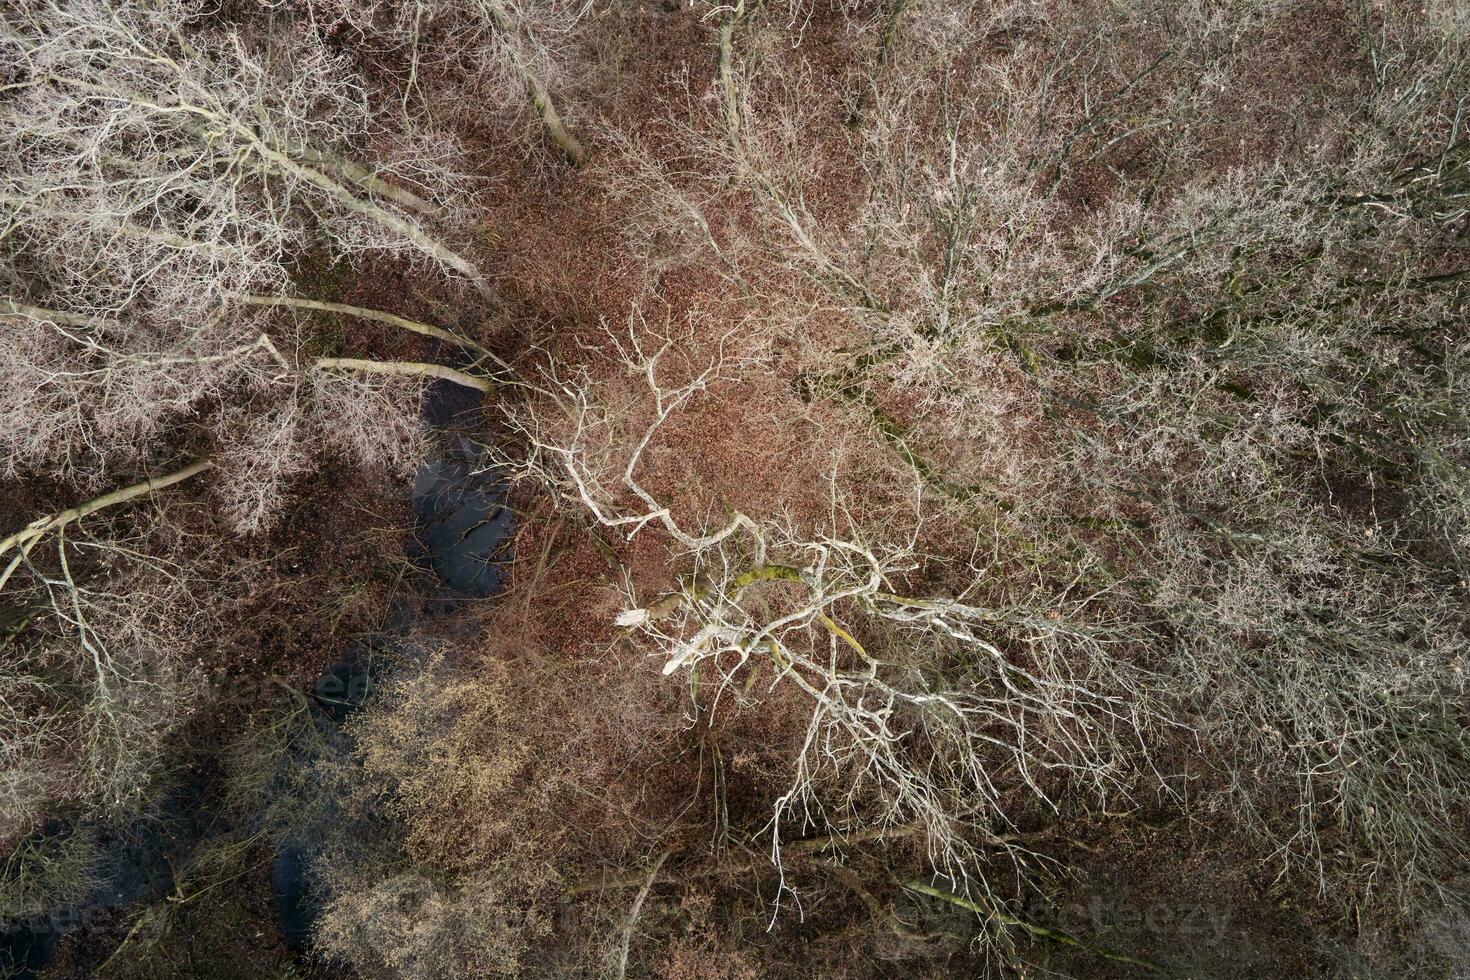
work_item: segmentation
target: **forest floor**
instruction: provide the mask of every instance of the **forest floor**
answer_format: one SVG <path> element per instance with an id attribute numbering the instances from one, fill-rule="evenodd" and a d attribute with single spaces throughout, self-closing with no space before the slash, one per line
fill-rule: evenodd
<path id="1" fill-rule="evenodd" d="M 485 180 L 482 226 L 461 230 L 498 294 L 494 304 L 468 303 L 429 272 L 377 259 L 348 277 L 340 267 L 302 269 L 302 293 L 427 320 L 464 333 L 515 366 L 538 365 L 549 348 L 599 386 L 637 386 L 608 343 L 636 317 L 681 335 L 681 371 L 723 355 L 732 369 L 669 423 L 645 458 L 642 483 L 682 521 L 715 521 L 731 511 L 778 516 L 807 533 L 833 524 L 836 502 L 891 514 L 914 489 L 909 475 L 857 407 L 812 399 L 803 387 L 827 324 L 814 312 L 801 339 L 766 330 L 742 348 L 748 310 L 717 270 L 684 262 L 657 274 L 628 250 L 628 226 L 639 201 L 610 193 L 595 142 L 588 167 L 564 169 L 541 144 L 511 143 L 491 131 L 470 135 L 475 178 Z M 627 580 L 649 598 L 679 587 L 668 542 L 649 532 L 624 541 L 559 508 L 528 480 L 513 491 L 518 529 L 505 592 L 454 614 L 486 631 L 488 656 L 510 658 L 519 644 L 578 677 L 579 690 L 604 689 L 642 699 L 653 737 L 648 744 L 568 744 L 566 766 L 608 773 L 603 796 L 564 818 L 593 832 L 613 821 L 653 829 L 669 847 L 697 849 L 714 826 L 759 827 L 778 781 L 759 758 L 732 758 L 722 769 L 718 813 L 703 744 L 686 734 L 679 694 L 653 695 L 658 665 L 626 643 L 614 624 Z M 1183 975 L 1207 977 L 1327 976 L 1344 961 L 1320 936 L 1340 925 L 1264 865 L 1239 861 L 1242 844 L 1215 814 L 1196 815 L 1163 794 L 1127 802 L 1128 819 L 1088 820 L 1080 805 L 1023 831 L 1069 870 L 1027 913 L 1100 949 L 1169 964 Z M 230 584 L 239 593 L 210 669 L 234 693 L 177 735 L 186 755 L 205 758 L 277 699 L 275 682 L 304 691 L 340 656 L 345 644 L 383 629 L 393 605 L 423 572 L 404 560 L 401 543 L 413 523 L 408 476 L 341 466 L 315 472 L 292 487 L 292 504 L 268 535 L 242 540 L 232 561 L 259 570 Z M 307 969 L 282 946 L 271 894 L 269 848 L 261 843 L 240 879 L 187 903 L 158 948 L 150 976 L 273 976 Z M 684 3 L 647 3 L 635 14 L 638 55 L 597 107 L 664 160 L 682 152 L 668 118 L 715 84 L 708 28 Z M 1273 106 L 1330 98 L 1345 61 L 1355 57 L 1348 24 L 1304 4 L 1288 47 L 1265 53 L 1254 85 L 1277 92 Z M 796 922 L 778 921 L 767 934 L 745 937 L 793 975 L 838 975 L 853 963 L 843 924 L 873 896 L 818 886 Z M 775 756 L 805 737 L 803 705 L 771 700 L 758 713 L 732 709 L 717 722 L 723 744 L 750 743 Z M 1280 128 L 1256 117 L 1257 95 L 1243 88 L 1231 140 L 1218 133 L 1220 172 L 1274 152 Z M 70 977 L 115 949 L 130 919 L 122 910 L 98 926 L 69 936 L 45 976 Z M 1020 938 L 1031 960 L 1061 971 L 1100 978 L 1143 976 L 1137 967 L 1041 938 Z M 453 352 L 397 331 L 343 320 L 342 343 L 387 358 L 446 360 Z M 804 41 L 840 82 L 848 49 L 840 17 L 818 12 Z M 0 526 L 17 525 L 65 492 L 33 482 L 0 503 Z M 1112 188 L 1108 173 L 1077 173 L 1062 195 L 1079 214 L 1105 206 Z M 896 388 L 879 394 L 881 411 L 907 432 L 923 423 L 922 409 Z M 491 444 L 513 438 L 500 413 L 509 391 L 487 400 L 477 425 Z M 1178 756 L 1155 759 L 1182 784 L 1218 777 L 1195 770 L 1183 742 Z M 827 149 L 829 206 L 847 191 L 842 147 Z M 964 953 L 923 963 L 922 976 L 956 976 L 974 966 Z M 905 961 L 868 963 L 872 976 L 916 975 Z M 924 529 L 937 540 L 954 539 L 958 526 L 940 515 Z M 665 976 L 704 976 L 671 953 Z M 756 870 L 747 890 L 769 892 L 768 872 Z M 788 872 L 797 882 L 811 869 L 796 858 Z M 937 565 L 914 574 L 940 581 L 948 571 Z M 835 103 L 828 125 L 845 125 Z M 937 460 L 953 447 L 932 445 Z"/>

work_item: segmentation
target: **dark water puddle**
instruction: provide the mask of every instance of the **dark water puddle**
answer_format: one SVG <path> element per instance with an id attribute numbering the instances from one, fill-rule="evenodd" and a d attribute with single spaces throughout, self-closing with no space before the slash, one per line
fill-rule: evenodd
<path id="1" fill-rule="evenodd" d="M 415 529 L 405 546 L 406 556 L 433 572 L 438 584 L 399 603 L 390 617 L 389 633 L 354 645 L 319 677 L 312 692 L 313 722 L 335 752 L 350 752 L 350 739 L 341 729 L 350 714 L 369 702 L 393 661 L 399 638 L 434 618 L 495 594 L 502 587 L 501 563 L 507 560 L 516 522 L 507 504 L 508 482 L 489 465 L 482 450 L 464 432 L 474 432 L 483 394 L 451 383 L 437 381 L 428 386 L 424 406 L 424 425 L 447 443 L 417 470 L 411 487 Z M 62 935 L 97 924 L 106 913 L 166 894 L 174 879 L 174 868 L 183 863 L 202 837 L 194 815 L 204 780 L 192 773 L 193 782 L 172 793 L 148 819 L 115 826 L 84 826 L 97 838 L 104 853 L 98 886 L 83 901 L 31 921 L 0 920 L 0 977 L 32 978 L 50 962 Z M 278 844 L 270 875 L 282 940 L 289 950 L 306 951 L 321 910 L 321 898 L 312 886 L 312 864 L 322 845 L 310 830 Z M 71 832 L 81 825 L 54 822 L 41 832 Z M 285 765 L 308 766 L 312 760 L 300 754 Z M 324 819 L 338 818 L 329 805 Z"/>
<path id="2" fill-rule="evenodd" d="M 319 912 L 317 905 L 307 891 L 306 884 L 312 854 L 304 845 L 288 844 L 278 850 L 272 866 L 272 887 L 283 943 L 292 952 L 303 952 L 309 947 L 313 928 Z"/>
<path id="3" fill-rule="evenodd" d="M 370 701 L 378 684 L 383 680 L 391 665 L 390 652 L 383 645 L 370 642 L 360 642 L 352 645 L 343 657 L 324 671 L 318 678 L 311 692 L 311 697 L 315 708 L 330 725 L 339 726 L 355 711 Z"/>
<path id="4" fill-rule="evenodd" d="M 32 918 L 6 921 L 0 929 L 0 975 L 12 978 L 32 978 L 50 962 L 61 937 L 100 922 L 113 911 L 164 893 L 172 885 L 175 867 L 191 852 L 202 836 L 195 817 L 203 787 L 202 779 L 177 783 L 147 816 L 112 824 L 51 820 L 32 835 L 32 842 L 40 844 L 49 838 L 73 834 L 86 836 L 101 855 L 92 875 L 96 883 L 81 901 Z"/>
<path id="5" fill-rule="evenodd" d="M 8 920 L 0 933 L 0 976 L 22 980 L 30 980 L 49 963 L 54 954 L 57 941 L 61 933 L 51 921 Z"/>
<path id="6" fill-rule="evenodd" d="M 485 598 L 499 591 L 501 584 L 499 561 L 514 532 L 514 517 L 508 506 L 508 482 L 491 471 L 469 439 L 459 439 L 447 454 L 420 467 L 414 476 L 413 503 L 418 533 L 410 546 L 410 557 L 426 561 L 453 597 Z"/>
<path id="7" fill-rule="evenodd" d="M 0 937 L 0 975 L 17 980 L 32 980 L 50 961 L 54 954 L 58 934 L 49 928 L 37 929 L 21 923 L 6 924 L 5 930 Z"/>
<path id="8" fill-rule="evenodd" d="M 310 750 L 296 746 L 283 762 L 277 778 L 283 783 L 327 757 L 344 757 L 351 752 L 351 741 L 343 726 L 352 714 L 372 701 L 376 691 L 393 667 L 392 650 L 382 643 L 365 642 L 352 645 L 344 656 L 321 674 L 310 693 L 313 734 L 318 741 Z M 307 952 L 322 909 L 322 899 L 314 884 L 312 872 L 314 859 L 323 849 L 324 830 L 344 820 L 333 799 L 327 799 L 323 808 L 310 825 L 298 829 L 292 836 L 277 842 L 271 869 L 272 896 L 283 946 L 295 953 Z"/>
<path id="9" fill-rule="evenodd" d="M 462 608 L 464 603 L 493 596 L 503 587 L 501 564 L 509 559 L 516 519 L 508 505 L 509 482 L 490 465 L 481 447 L 459 431 L 477 415 L 484 397 L 479 392 L 446 382 L 434 382 L 426 394 L 424 416 L 425 427 L 448 438 L 442 452 L 418 467 L 411 486 L 415 531 L 405 545 L 406 556 L 433 572 L 439 587 L 399 604 L 389 620 L 394 634 L 406 634 L 434 618 Z M 297 838 L 280 844 L 272 869 L 272 890 L 285 946 L 297 952 L 308 950 L 323 901 L 313 886 L 312 864 L 322 845 L 309 830 Z M 384 654 L 396 645 L 391 635 L 357 646 L 318 679 L 314 699 L 326 721 L 339 730 L 351 713 L 368 703 L 393 659 Z M 343 752 L 350 750 L 346 736 L 340 736 Z"/>
<path id="10" fill-rule="evenodd" d="M 203 789 L 203 781 L 196 778 L 173 788 L 159 808 L 144 818 L 124 826 L 111 825 L 98 828 L 98 842 L 103 854 L 99 886 L 90 895 L 86 904 L 96 910 L 122 908 L 148 896 L 160 894 L 172 884 L 174 867 L 191 852 L 201 838 L 201 829 L 195 819 Z"/>

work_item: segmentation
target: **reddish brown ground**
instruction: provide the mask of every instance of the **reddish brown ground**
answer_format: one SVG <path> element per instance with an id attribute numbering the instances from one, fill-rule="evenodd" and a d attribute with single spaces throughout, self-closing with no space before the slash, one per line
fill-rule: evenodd
<path id="1" fill-rule="evenodd" d="M 753 364 L 695 401 L 669 424 L 647 456 L 643 478 L 652 493 L 692 525 L 721 519 L 728 508 L 814 527 L 826 522 L 833 466 L 841 494 L 877 510 L 898 506 L 909 488 L 886 447 L 833 405 L 813 407 L 799 397 L 795 377 L 812 355 L 764 328 L 709 268 L 677 268 L 651 284 L 623 248 L 624 202 L 608 199 L 596 165 L 572 174 L 486 130 L 473 154 L 482 172 L 496 176 L 476 256 L 497 282 L 500 306 L 466 305 L 423 276 L 382 262 L 328 297 L 456 325 L 519 365 L 539 363 L 531 344 L 550 344 L 601 380 L 618 381 L 622 368 L 604 355 L 603 323 L 620 330 L 638 306 L 654 324 L 698 322 L 693 360 L 729 328 Z M 508 594 L 484 610 L 491 656 L 522 656 L 528 648 L 570 677 L 557 697 L 578 698 L 590 717 L 579 741 L 562 745 L 567 764 L 596 774 L 600 793 L 562 817 L 600 839 L 610 863 L 639 856 L 639 830 L 654 827 L 692 848 L 707 840 L 711 823 L 709 747 L 725 745 L 730 825 L 755 830 L 782 787 L 766 763 L 799 737 L 805 718 L 801 705 L 767 702 L 762 713 L 728 711 L 704 739 L 685 722 L 683 694 L 657 676 L 657 664 L 619 639 L 612 625 L 624 573 L 642 598 L 670 589 L 683 569 L 671 564 L 666 538 L 651 528 L 630 543 L 604 530 L 612 561 L 595 545 L 591 529 L 528 486 L 516 495 L 522 514 Z M 402 537 L 410 519 L 401 476 L 327 468 L 297 488 L 296 503 L 267 538 L 240 542 L 241 555 L 263 563 L 260 579 L 238 582 L 240 606 L 215 668 L 236 677 L 278 676 L 299 687 L 337 656 L 347 638 L 377 627 L 398 583 Z M 1059 846 L 1054 854 L 1083 868 L 1078 883 L 1058 889 L 1056 905 L 1083 907 L 1100 895 L 1106 909 L 1181 908 L 1203 892 L 1231 914 L 1229 936 L 1200 955 L 1208 975 L 1286 976 L 1312 959 L 1295 910 L 1275 910 L 1269 883 L 1231 868 L 1232 841 L 1191 839 L 1179 829 L 1143 826 L 1123 840 L 1104 835 Z M 1195 136 L 1205 147 L 1201 166 L 1222 171 L 1278 153 L 1282 126 L 1267 117 L 1254 93 L 1266 87 L 1293 92 L 1286 104 L 1306 106 L 1330 96 L 1353 49 L 1348 24 L 1324 4 L 1305 6 L 1227 82 L 1228 121 Z M 590 108 L 656 140 L 668 130 L 659 119 L 681 105 L 685 91 L 706 92 L 712 63 L 708 34 L 684 4 L 651 5 L 637 18 L 638 56 L 612 97 Z M 794 975 L 887 975 L 891 963 L 854 961 L 843 927 L 867 914 L 851 893 L 799 863 L 793 871 L 809 889 L 810 938 L 773 954 L 765 937 L 746 937 Z M 661 963 L 670 978 L 739 975 L 741 965 L 693 931 L 671 944 Z M 356 322 L 342 325 L 342 349 L 382 357 L 430 358 L 445 353 L 396 331 Z M 851 56 L 840 23 L 819 4 L 807 40 L 830 83 Z M 810 199 L 815 208 L 842 212 L 860 188 L 838 152 Z M 1114 179 L 1098 164 L 1069 176 L 1062 196 L 1080 210 L 1097 208 L 1113 193 Z M 1096 941 L 1143 956 L 1167 952 L 1177 936 L 1124 924 Z M 245 881 L 249 921 L 270 922 L 259 867 Z M 5 501 L 6 526 L 43 505 L 33 484 Z M 881 407 L 906 426 L 921 422 L 912 404 L 896 392 Z M 704 922 L 708 894 L 689 892 L 688 922 Z M 1058 960 L 1090 976 L 1113 975 L 1094 959 Z M 812 335 L 840 340 L 847 327 L 812 318 Z M 1232 961 L 1248 949 L 1264 973 Z M 962 454 L 962 448 L 939 446 L 935 458 Z M 1147 166 L 1148 160 L 1117 160 L 1125 169 Z M 248 950 L 248 931 L 230 940 Z"/>

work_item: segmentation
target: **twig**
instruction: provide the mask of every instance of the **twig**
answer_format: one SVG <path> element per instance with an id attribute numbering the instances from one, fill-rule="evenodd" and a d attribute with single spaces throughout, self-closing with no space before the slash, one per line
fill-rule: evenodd
<path id="1" fill-rule="evenodd" d="M 344 314 L 396 326 L 412 332 L 442 340 L 478 354 L 489 356 L 489 351 L 479 344 L 443 328 L 381 311 L 338 303 L 298 297 L 237 294 L 231 298 L 249 305 L 293 308 Z"/>
<path id="2" fill-rule="evenodd" d="M 0 556 L 14 549 L 17 553 L 0 576 L 0 588 L 4 587 L 18 566 L 24 561 L 36 544 L 47 535 L 63 528 L 69 523 L 101 510 L 165 488 L 193 477 L 213 465 L 212 460 L 206 458 L 194 462 L 179 470 L 161 477 L 152 477 L 128 487 L 113 491 L 69 509 L 40 518 L 0 542 Z"/>
<path id="3" fill-rule="evenodd" d="M 1167 971 L 1159 965 L 1146 960 L 1093 947 L 1066 932 L 1028 922 L 996 908 L 990 908 L 963 897 L 916 880 L 903 883 L 904 888 L 927 896 L 934 897 L 966 909 L 986 918 L 995 920 L 1005 925 L 1022 929 L 1033 936 L 1078 949 L 1107 960 L 1136 966 L 1151 973 L 1165 975 Z"/>
<path id="4" fill-rule="evenodd" d="M 331 370 L 353 370 L 386 375 L 432 377 L 450 381 L 488 394 L 494 392 L 496 387 L 492 382 L 443 365 L 425 362 L 393 361 L 381 361 L 368 359 L 324 357 L 313 362 L 316 368 Z"/>
<path id="5" fill-rule="evenodd" d="M 511 17 L 499 0 L 480 0 L 480 6 L 492 26 L 504 36 L 531 100 L 545 128 L 573 167 L 581 166 L 588 159 L 587 151 L 566 128 L 546 88 L 528 67 Z"/>
<path id="6" fill-rule="evenodd" d="M 648 874 L 634 901 L 621 933 L 619 955 L 615 970 L 615 977 L 620 980 L 625 977 L 632 935 L 642 907 L 662 866 L 674 850 L 670 849 L 660 854 Z"/>

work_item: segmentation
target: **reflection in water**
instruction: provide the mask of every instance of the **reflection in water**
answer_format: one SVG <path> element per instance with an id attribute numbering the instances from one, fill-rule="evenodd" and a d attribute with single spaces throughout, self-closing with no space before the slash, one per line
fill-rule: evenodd
<path id="1" fill-rule="evenodd" d="M 501 588 L 500 562 L 507 560 L 515 519 L 507 504 L 508 482 L 487 465 L 478 446 L 459 434 L 438 457 L 421 464 L 413 480 L 414 534 L 404 547 L 410 558 L 434 572 L 439 586 L 400 604 L 390 624 L 394 634 L 406 634 L 429 618 L 460 608 L 466 601 L 491 596 Z M 171 887 L 174 871 L 202 839 L 195 817 L 202 781 L 201 773 L 187 773 L 156 813 L 121 826 L 80 826 L 53 820 L 37 834 L 85 832 L 95 835 L 103 858 L 97 873 L 98 886 L 81 902 L 33 918 L 0 920 L 0 977 L 32 978 L 51 961 L 60 937 L 98 922 L 107 912 L 161 896 Z M 378 651 L 401 648 L 390 635 L 355 644 L 318 679 L 311 702 L 316 731 L 333 751 L 350 752 L 350 743 L 340 728 L 351 712 L 368 702 L 389 661 Z M 272 889 L 284 944 L 293 951 L 306 950 L 321 906 L 311 886 L 310 866 L 320 844 L 310 830 L 279 844 L 271 870 Z M 448 435 L 463 422 L 475 418 L 483 395 L 447 382 L 434 382 L 425 394 L 425 426 Z M 313 760 L 300 752 L 284 765 L 307 766 Z M 332 820 L 336 810 L 327 805 L 322 820 Z"/>

